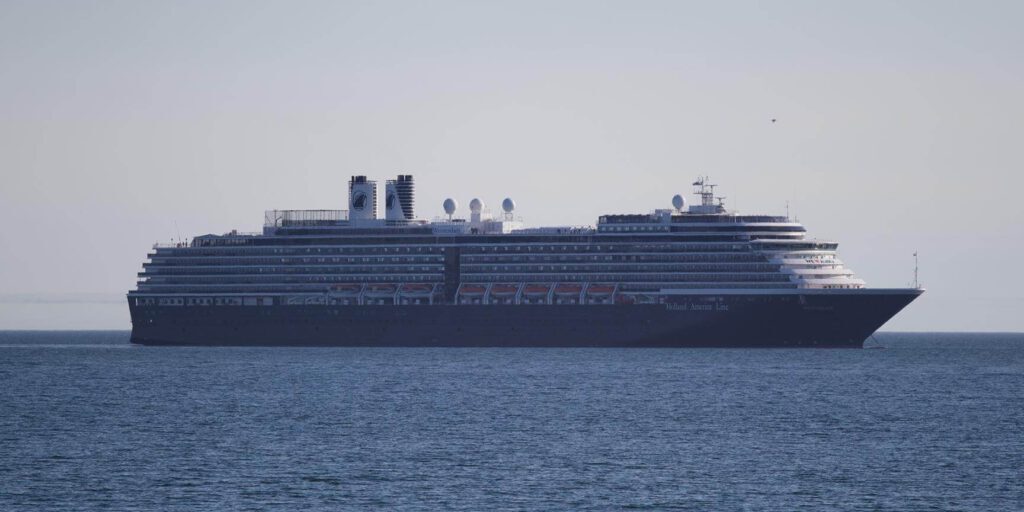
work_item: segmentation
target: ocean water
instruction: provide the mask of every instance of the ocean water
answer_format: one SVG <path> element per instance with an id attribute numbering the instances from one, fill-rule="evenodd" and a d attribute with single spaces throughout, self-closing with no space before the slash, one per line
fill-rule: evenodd
<path id="1" fill-rule="evenodd" d="M 129 346 L 126 332 L 0 332 L 0 510 L 329 510 L 377 508 L 391 510 L 1024 510 L 1024 334 L 879 334 L 880 350 L 574 349 L 164 348 Z"/>

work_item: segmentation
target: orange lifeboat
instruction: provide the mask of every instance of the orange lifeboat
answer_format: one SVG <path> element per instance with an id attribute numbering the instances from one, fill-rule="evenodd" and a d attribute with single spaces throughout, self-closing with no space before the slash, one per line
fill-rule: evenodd
<path id="1" fill-rule="evenodd" d="M 367 287 L 366 293 L 376 295 L 390 295 L 394 294 L 397 290 L 397 285 L 393 284 L 374 284 Z"/>
<path id="2" fill-rule="evenodd" d="M 591 284 L 587 290 L 588 295 L 609 295 L 615 291 L 615 286 L 610 284 Z"/>
<path id="3" fill-rule="evenodd" d="M 433 289 L 433 285 L 427 284 L 406 284 L 401 287 L 401 292 L 404 294 L 423 294 L 430 293 Z"/>
<path id="4" fill-rule="evenodd" d="M 575 283 L 561 283 L 556 286 L 554 293 L 557 295 L 579 295 L 582 290 L 582 285 Z"/>
<path id="5" fill-rule="evenodd" d="M 552 286 L 545 284 L 527 284 L 524 288 L 523 294 L 534 296 L 541 295 L 546 296 L 549 292 Z"/>
<path id="6" fill-rule="evenodd" d="M 330 291 L 333 293 L 346 294 L 356 294 L 362 289 L 361 285 L 355 284 L 344 284 L 340 285 L 335 285 L 330 287 Z"/>
<path id="7" fill-rule="evenodd" d="M 633 295 L 621 294 L 616 297 L 615 302 L 619 304 L 635 304 L 635 298 Z"/>
<path id="8" fill-rule="evenodd" d="M 494 284 L 491 289 L 491 295 L 512 295 L 518 292 L 518 285 L 512 284 Z"/>
<path id="9" fill-rule="evenodd" d="M 485 293 L 486 289 L 485 285 L 465 284 L 460 289 L 460 295 L 481 295 Z"/>

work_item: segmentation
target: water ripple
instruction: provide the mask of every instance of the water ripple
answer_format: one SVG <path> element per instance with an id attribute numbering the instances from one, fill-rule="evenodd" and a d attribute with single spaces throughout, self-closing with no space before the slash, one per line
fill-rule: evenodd
<path id="1" fill-rule="evenodd" d="M 1024 500 L 1024 335 L 878 335 L 887 350 L 362 349 L 184 348 L 152 349 L 126 346 L 124 333 L 0 333 L 0 510 L 325 510 L 379 508 L 391 510 L 850 510 L 1019 509 Z"/>

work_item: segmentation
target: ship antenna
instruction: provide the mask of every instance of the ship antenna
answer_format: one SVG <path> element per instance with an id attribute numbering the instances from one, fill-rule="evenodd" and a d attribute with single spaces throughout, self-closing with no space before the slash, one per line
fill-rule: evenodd
<path id="1" fill-rule="evenodd" d="M 707 207 L 714 206 L 714 188 L 718 185 L 710 183 L 710 178 L 707 176 L 698 176 L 697 180 L 692 184 L 695 188 L 695 193 L 701 196 L 701 205 Z"/>
<path id="2" fill-rule="evenodd" d="M 918 258 L 918 251 L 914 250 L 916 251 L 913 253 L 915 261 L 914 274 L 914 281 L 913 285 L 915 289 L 920 289 L 918 277 L 919 273 Z"/>

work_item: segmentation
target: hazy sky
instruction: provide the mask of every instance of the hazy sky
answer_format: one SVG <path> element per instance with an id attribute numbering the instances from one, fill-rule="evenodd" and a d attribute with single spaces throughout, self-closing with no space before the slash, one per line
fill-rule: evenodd
<path id="1" fill-rule="evenodd" d="M 260 229 L 265 208 L 345 208 L 347 177 L 360 172 L 382 180 L 401 172 L 417 177 L 417 215 L 432 219 L 447 195 L 465 204 L 476 195 L 494 207 L 511 195 L 527 224 L 593 224 L 601 213 L 645 212 L 668 206 L 673 193 L 687 193 L 696 174 L 711 174 L 730 207 L 749 213 L 784 213 L 786 203 L 814 237 L 838 239 L 842 259 L 872 287 L 906 286 L 913 276 L 913 251 L 921 251 L 921 280 L 929 291 L 884 328 L 896 330 L 1024 330 L 1024 204 L 1024 2 L 653 2 L 178 2 L 0 1 L 0 328 L 129 328 L 125 298 L 152 243 L 203 233 Z"/>

